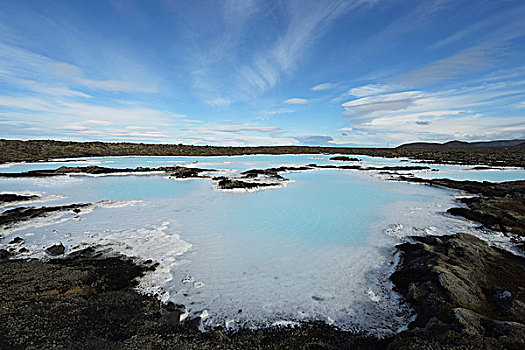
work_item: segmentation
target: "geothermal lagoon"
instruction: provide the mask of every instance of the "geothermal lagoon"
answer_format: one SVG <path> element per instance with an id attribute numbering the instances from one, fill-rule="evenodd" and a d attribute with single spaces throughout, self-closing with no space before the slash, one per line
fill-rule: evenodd
<path id="1" fill-rule="evenodd" d="M 458 232 L 471 233 L 504 248 L 508 238 L 478 228 L 478 224 L 447 214 L 446 209 L 458 205 L 455 199 L 465 194 L 456 191 L 393 180 L 397 174 L 374 171 L 330 169 L 317 169 L 282 174 L 287 180 L 274 187 L 251 190 L 219 190 L 210 179 L 179 179 L 156 173 L 105 175 L 72 174 L 52 177 L 0 178 L 0 192 L 39 195 L 37 200 L 16 204 L 27 206 L 52 206 L 76 203 L 93 203 L 76 213 L 64 212 L 0 228 L 3 249 L 16 237 L 23 238 L 26 250 L 19 257 L 47 258 L 46 247 L 61 242 L 67 253 L 93 246 L 125 254 L 143 261 L 151 260 L 159 264 L 156 270 L 143 277 L 138 288 L 144 292 L 157 294 L 165 302 L 185 305 L 185 317 L 201 317 L 204 330 L 217 325 L 229 328 L 286 325 L 310 321 L 319 321 L 357 332 L 388 335 L 404 329 L 415 314 L 393 290 L 389 278 L 399 260 L 394 246 L 410 235 L 442 235 Z M 414 166 L 410 160 L 359 156 L 360 162 L 341 162 L 330 160 L 333 155 L 298 155 L 262 156 L 203 157 L 121 157 L 66 159 L 49 162 L 1 164 L 0 172 L 6 173 L 89 165 L 116 168 L 179 166 L 206 168 L 216 176 L 231 176 L 246 170 L 285 166 L 358 164 L 364 166 Z M 514 168 L 481 169 L 471 166 L 430 164 L 428 170 L 396 171 L 422 178 L 441 178 L 498 182 L 525 179 L 525 170 Z M 16 206 L 4 203 L 4 211 Z"/>

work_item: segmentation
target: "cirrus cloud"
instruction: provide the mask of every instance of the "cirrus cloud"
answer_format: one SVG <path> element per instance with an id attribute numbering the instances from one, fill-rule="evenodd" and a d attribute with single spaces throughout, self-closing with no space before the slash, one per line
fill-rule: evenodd
<path id="1" fill-rule="evenodd" d="M 315 91 L 322 91 L 331 89 L 335 87 L 335 84 L 331 83 L 321 83 L 311 88 L 310 90 Z"/>
<path id="2" fill-rule="evenodd" d="M 295 105 L 300 104 L 305 104 L 309 101 L 307 99 L 301 98 L 291 98 L 284 101 L 285 104 L 291 104 Z"/>

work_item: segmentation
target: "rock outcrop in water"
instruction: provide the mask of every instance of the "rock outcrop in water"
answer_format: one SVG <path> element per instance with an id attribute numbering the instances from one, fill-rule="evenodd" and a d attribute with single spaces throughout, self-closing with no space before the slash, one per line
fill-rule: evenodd
<path id="1" fill-rule="evenodd" d="M 111 168 L 95 166 L 77 167 L 71 167 L 63 166 L 53 170 L 38 170 L 16 173 L 0 173 L 0 177 L 16 178 L 35 177 L 45 177 L 71 174 L 80 175 L 84 174 L 92 175 L 130 174 L 153 173 L 169 173 L 172 178 L 179 179 L 206 178 L 217 181 L 217 188 L 223 190 L 246 189 L 246 190 L 260 188 L 281 186 L 290 180 L 282 176 L 283 173 L 305 171 L 319 169 L 357 170 L 368 171 L 402 171 L 427 170 L 431 168 L 424 166 L 396 166 L 374 167 L 365 167 L 357 165 L 324 165 L 310 164 L 305 166 L 295 166 L 297 167 L 286 166 L 264 169 L 251 169 L 229 177 L 221 176 L 212 178 L 206 173 L 216 172 L 216 169 L 205 169 L 192 167 L 178 166 L 153 168 L 143 167 L 120 169 L 122 168 Z"/>
<path id="2" fill-rule="evenodd" d="M 112 168 L 96 166 L 74 167 L 62 166 L 53 170 L 34 170 L 25 172 L 11 173 L 0 173 L 0 177 L 12 178 L 35 177 L 45 177 L 72 174 L 106 175 L 117 174 L 150 173 L 154 172 L 167 173 L 172 173 L 174 177 L 194 177 L 199 175 L 200 173 L 214 171 L 213 169 L 208 169 L 192 168 L 179 166 L 163 167 L 151 168 L 147 167 L 125 168 Z"/>
<path id="3" fill-rule="evenodd" d="M 247 190 L 259 188 L 264 187 L 278 186 L 280 184 L 276 183 L 250 182 L 224 177 L 216 177 L 212 180 L 217 181 L 217 188 L 224 190 L 243 189 Z"/>
<path id="4" fill-rule="evenodd" d="M 214 169 L 210 169 L 192 168 L 181 166 L 176 166 L 171 172 L 171 176 L 175 178 L 192 178 L 207 177 L 202 174 L 202 173 L 215 171 Z"/>
<path id="5" fill-rule="evenodd" d="M 0 214 L 0 226 L 7 228 L 13 224 L 49 215 L 53 213 L 64 212 L 70 211 L 75 214 L 79 213 L 81 208 L 87 207 L 92 204 L 86 203 L 81 203 L 79 204 L 63 205 L 59 206 L 45 207 L 19 207 L 5 211 Z"/>
<path id="6" fill-rule="evenodd" d="M 27 201 L 34 200 L 39 198 L 39 196 L 35 195 L 22 195 L 10 193 L 2 193 L 4 194 L 0 194 L 0 204 L 5 203 L 9 203 Z"/>
<path id="7" fill-rule="evenodd" d="M 476 196 L 468 198 L 461 198 L 460 202 L 464 203 L 467 207 L 452 208 L 447 211 L 450 215 L 461 216 L 480 223 L 484 226 L 490 229 L 508 234 L 513 234 L 525 236 L 525 181 L 512 181 L 500 183 L 469 181 L 458 181 L 447 179 L 432 179 L 410 178 L 401 176 L 396 178 L 400 180 L 460 190 Z"/>
<path id="8" fill-rule="evenodd" d="M 329 158 L 329 160 L 338 161 L 360 161 L 360 159 L 354 157 L 344 156 L 337 156 Z"/>

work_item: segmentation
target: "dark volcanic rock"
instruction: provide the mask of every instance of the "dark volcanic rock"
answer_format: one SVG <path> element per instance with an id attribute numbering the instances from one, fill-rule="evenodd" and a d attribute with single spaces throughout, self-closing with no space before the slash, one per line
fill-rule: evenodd
<path id="1" fill-rule="evenodd" d="M 364 167 L 360 169 L 363 170 L 375 170 L 394 171 L 403 171 L 424 170 L 430 170 L 431 168 L 427 166 L 384 166 L 382 167 Z"/>
<path id="2" fill-rule="evenodd" d="M 47 207 L 20 207 L 8 210 L 0 214 L 0 225 L 8 226 L 18 222 L 25 221 L 38 217 L 45 216 L 51 213 L 63 211 L 73 211 L 80 208 L 85 207 L 91 205 L 86 203 L 79 204 L 75 204 L 59 206 Z"/>
<path id="3" fill-rule="evenodd" d="M 5 194 L 0 194 L 0 203 L 6 203 L 24 201 L 33 200 L 39 198 L 39 196 L 35 195 L 22 195 L 7 193 L 3 193 Z"/>
<path id="4" fill-rule="evenodd" d="M 452 208 L 448 210 L 449 214 L 462 217 L 479 222 L 484 226 L 493 230 L 525 236 L 525 181 L 512 181 L 499 183 L 468 181 L 458 181 L 446 179 L 424 179 L 411 177 L 399 176 L 398 180 L 427 184 L 427 185 L 443 187 L 461 190 L 478 196 L 460 199 L 461 202 L 467 205 L 467 208 Z"/>
<path id="5" fill-rule="evenodd" d="M 122 169 L 110 168 L 97 166 L 75 167 L 71 167 L 63 166 L 53 171 L 58 174 L 78 173 L 95 174 L 107 174 L 125 172 L 131 169 Z"/>
<path id="6" fill-rule="evenodd" d="M 497 168 L 486 166 L 474 166 L 476 167 L 472 167 L 471 170 L 488 170 L 497 169 Z"/>
<path id="7" fill-rule="evenodd" d="M 338 169 L 347 170 L 351 170 L 374 171 L 403 171 L 424 170 L 428 170 L 432 168 L 425 166 L 395 166 L 373 167 L 365 167 L 357 165 L 344 165 L 340 166 L 334 165 L 324 165 L 310 164 L 307 166 L 314 168 Z"/>
<path id="8" fill-rule="evenodd" d="M 5 249 L 0 249 L 0 260 L 4 260 L 9 259 L 12 255 L 12 253 L 11 253 Z"/>
<path id="9" fill-rule="evenodd" d="M 329 158 L 329 160 L 338 161 L 360 161 L 360 159 L 354 157 L 344 156 L 337 156 Z"/>
<path id="10" fill-rule="evenodd" d="M 291 172 L 304 171 L 311 170 L 311 167 L 307 166 L 293 167 L 289 167 L 283 166 L 283 167 L 263 169 L 253 169 L 242 172 L 241 175 L 246 178 L 253 178 L 259 176 L 264 176 L 272 178 L 278 180 L 285 180 L 279 173 L 287 172 Z"/>
<path id="11" fill-rule="evenodd" d="M 18 237 L 16 237 L 9 242 L 9 244 L 19 244 L 24 243 L 24 239 L 20 237 L 16 236 Z"/>
<path id="12" fill-rule="evenodd" d="M 307 171 L 313 168 L 309 166 L 291 167 L 282 166 L 284 167 L 261 169 L 252 169 L 240 173 L 240 178 L 234 178 L 221 176 L 212 178 L 213 181 L 218 181 L 217 186 L 220 189 L 252 189 L 260 187 L 268 187 L 275 186 L 287 180 L 279 173 L 288 172 Z M 264 182 L 264 179 L 275 181 L 275 183 L 271 182 Z M 242 181 L 245 179 L 255 179 L 255 181 Z"/>
<path id="13" fill-rule="evenodd" d="M 125 173 L 136 174 L 152 172 L 156 172 L 173 173 L 173 176 L 178 177 L 196 177 L 199 173 L 207 171 L 213 171 L 213 169 L 190 168 L 179 166 L 162 167 L 154 168 L 145 167 L 129 168 L 110 168 L 97 166 L 75 167 L 62 166 L 54 170 L 35 170 L 26 172 L 14 173 L 0 173 L 0 177 L 18 178 L 31 177 L 41 177 L 56 176 L 70 174 L 93 174 L 100 175 L 123 174 Z"/>
<path id="14" fill-rule="evenodd" d="M 206 171 L 213 171 L 210 169 L 190 168 L 187 167 L 177 166 L 172 172 L 171 176 L 178 178 L 182 178 L 203 177 L 199 174 Z"/>
<path id="15" fill-rule="evenodd" d="M 500 249 L 488 246 L 484 241 L 467 234 L 457 234 L 452 236 L 428 237 L 412 237 L 415 243 L 407 243 L 397 246 L 404 253 L 401 265 L 391 277 L 397 291 L 403 295 L 416 309 L 417 318 L 412 326 L 427 327 L 437 318 L 451 329 L 484 338 L 495 338 L 510 348 L 518 348 L 525 345 L 525 259 Z"/>
<path id="16" fill-rule="evenodd" d="M 517 293 L 514 293 L 507 290 L 501 289 L 497 289 L 491 297 L 496 305 L 503 311 L 508 311 L 512 309 Z"/>
<path id="17" fill-rule="evenodd" d="M 75 167 L 62 166 L 54 170 L 34 170 L 25 172 L 15 173 L 0 173 L 0 177 L 8 177 L 12 178 L 27 177 L 42 177 L 55 176 L 69 174 L 102 174 L 121 173 L 131 171 L 134 169 L 124 169 L 110 168 L 97 166 Z"/>
<path id="18" fill-rule="evenodd" d="M 56 256 L 64 254 L 65 250 L 65 248 L 63 244 L 61 243 L 57 243 L 59 244 L 56 244 L 47 248 L 46 247 L 46 252 L 51 255 Z"/>
<path id="19" fill-rule="evenodd" d="M 256 178 L 260 176 L 265 176 L 273 178 L 277 180 L 284 180 L 284 178 L 276 171 L 271 170 L 267 169 L 250 169 L 252 170 L 245 171 L 240 174 L 245 178 Z"/>
<path id="20" fill-rule="evenodd" d="M 340 166 L 336 165 L 325 165 L 309 164 L 308 166 L 313 168 L 328 169 L 333 169 L 352 170 L 363 170 L 363 167 L 362 167 L 358 165 L 344 165 Z"/>
<path id="21" fill-rule="evenodd" d="M 225 190 L 234 189 L 253 189 L 257 188 L 262 187 L 276 186 L 276 184 L 266 183 L 255 183 L 232 179 L 224 177 L 213 178 L 218 181 L 217 186 L 220 189 L 227 189 Z"/>

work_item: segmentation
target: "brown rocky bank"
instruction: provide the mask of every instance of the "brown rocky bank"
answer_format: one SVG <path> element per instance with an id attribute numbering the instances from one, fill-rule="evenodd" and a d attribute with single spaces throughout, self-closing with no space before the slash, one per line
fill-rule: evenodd
<path id="1" fill-rule="evenodd" d="M 479 348 L 525 349 L 525 258 L 491 246 L 472 235 L 460 233 L 455 235 L 434 237 L 413 237 L 413 243 L 405 243 L 397 246 L 403 252 L 402 264 L 391 277 L 397 291 L 416 309 L 417 317 L 411 326 L 423 328 L 427 330 L 442 329 L 436 333 L 456 332 L 465 342 Z"/>

